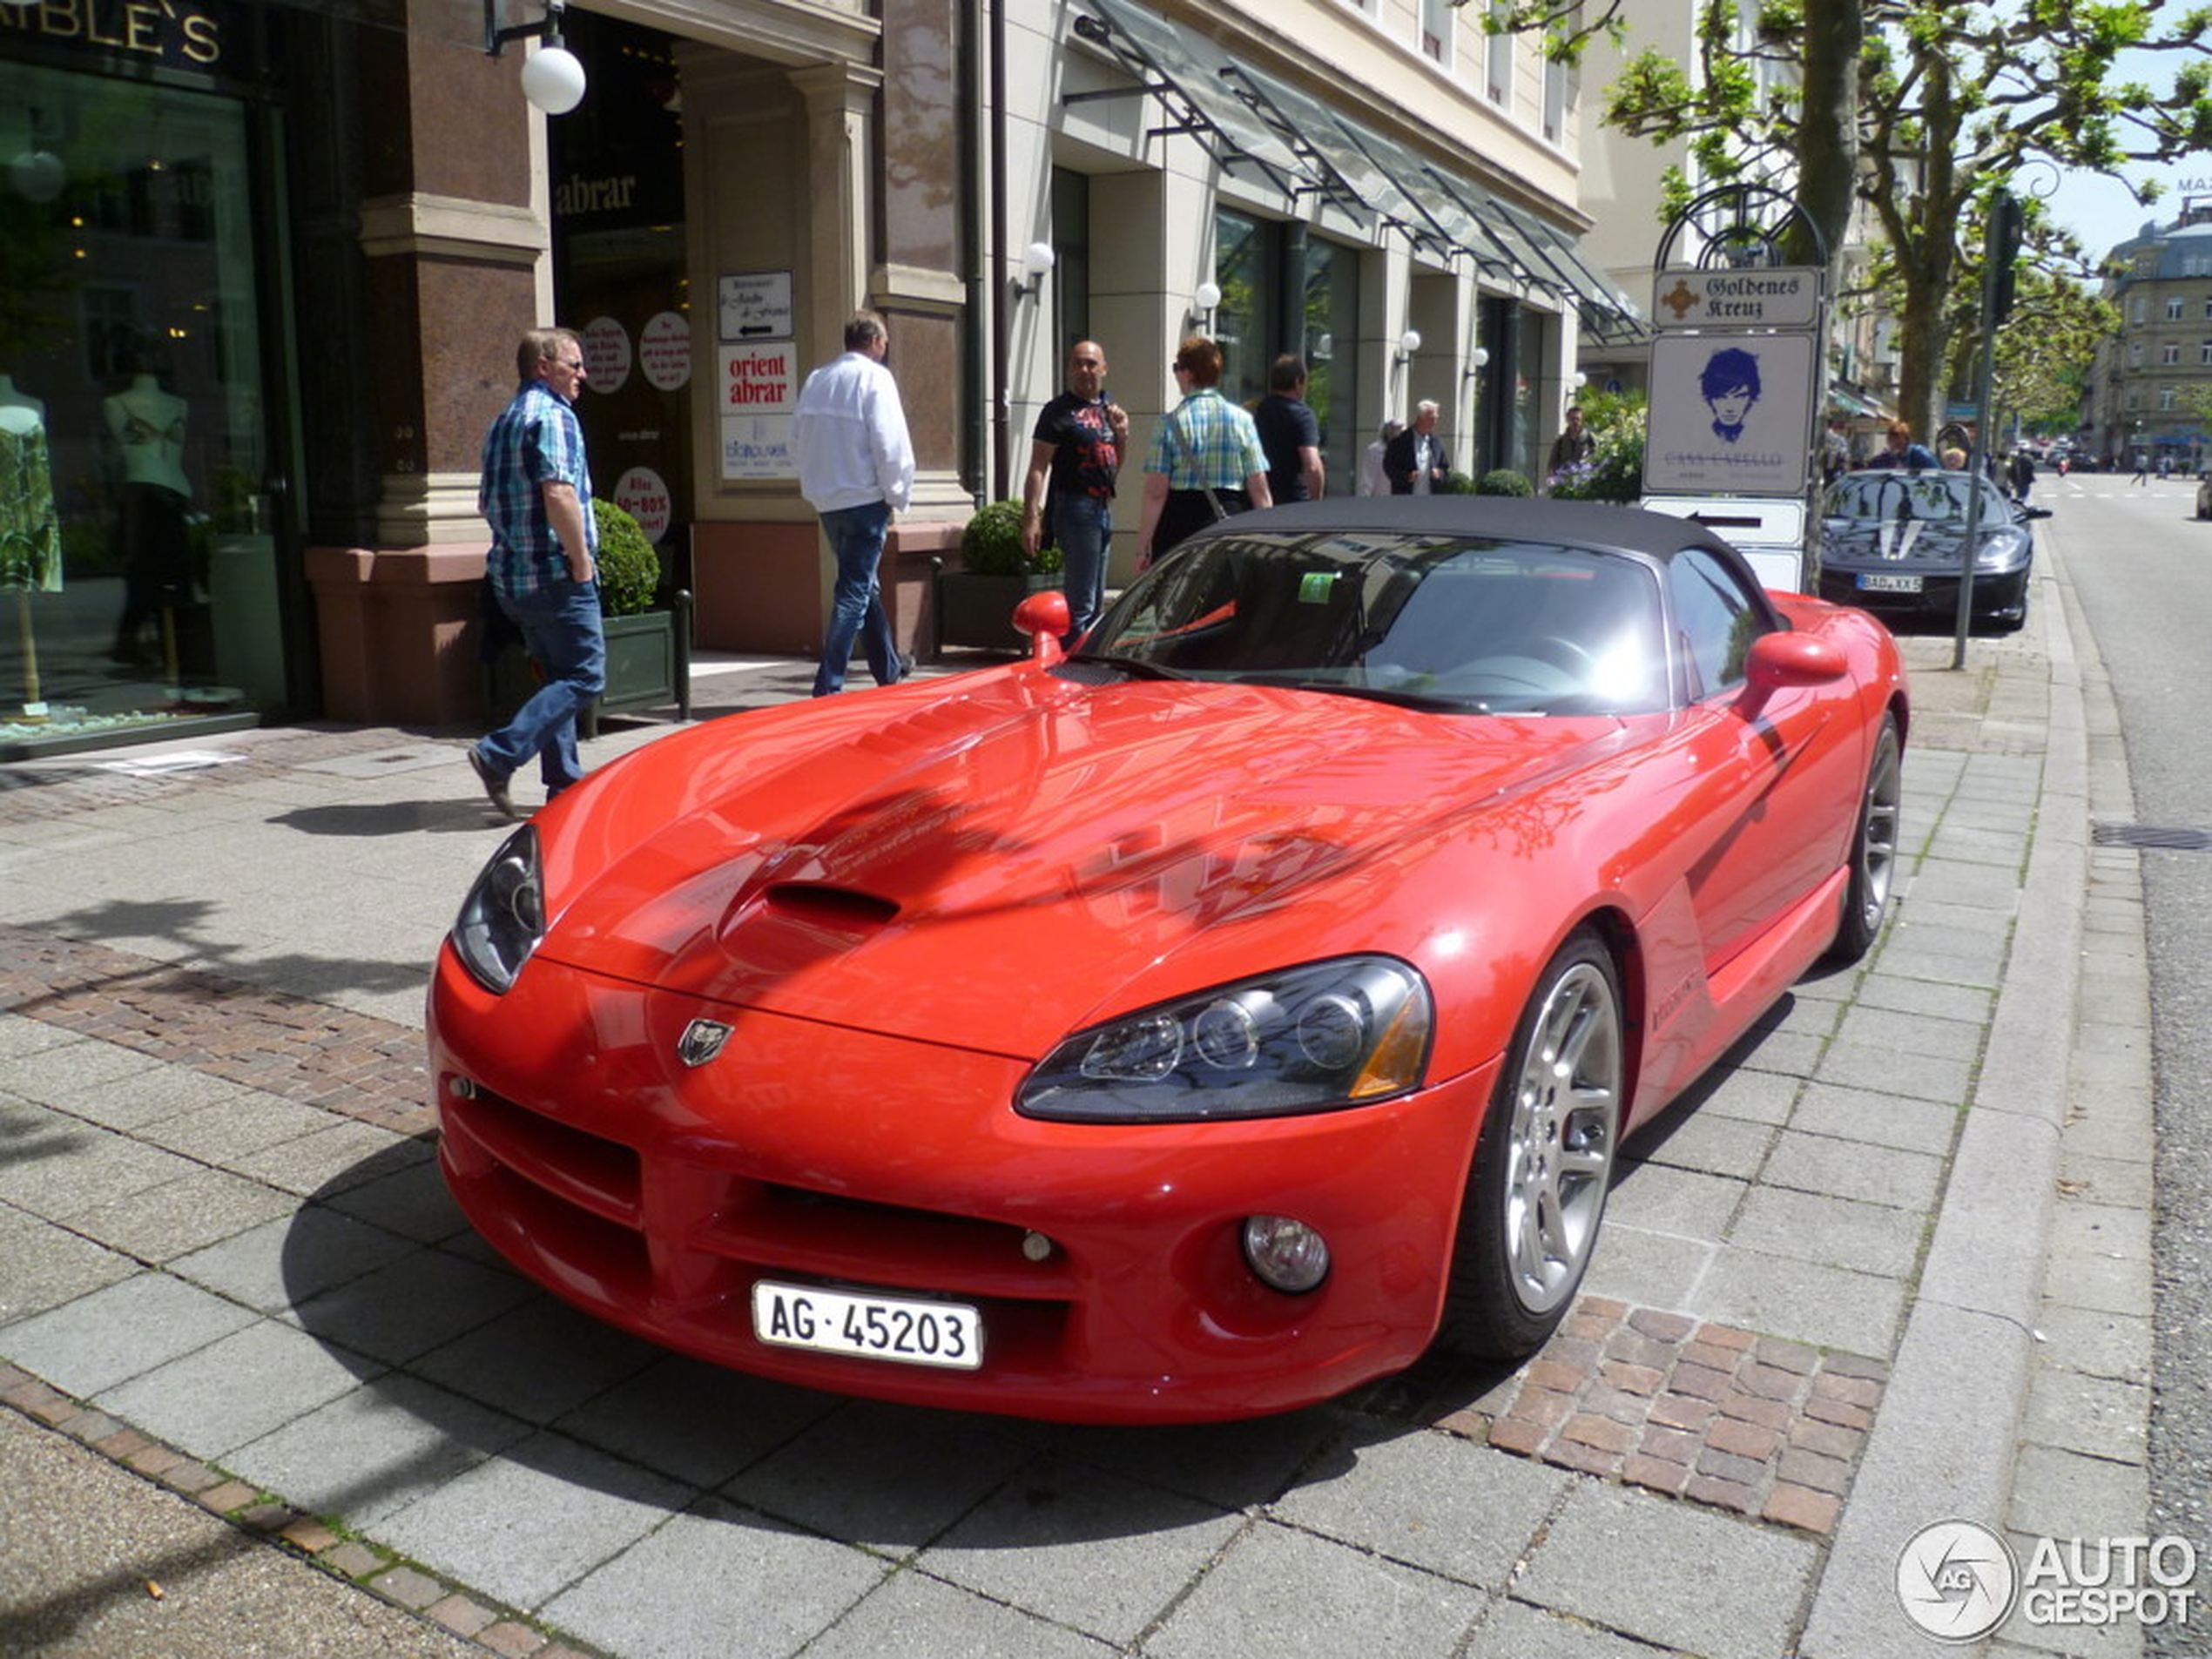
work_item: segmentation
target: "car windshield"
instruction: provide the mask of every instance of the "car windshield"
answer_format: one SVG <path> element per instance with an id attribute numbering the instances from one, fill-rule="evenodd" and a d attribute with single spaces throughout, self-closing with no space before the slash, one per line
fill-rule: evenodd
<path id="1" fill-rule="evenodd" d="M 1137 581 L 1116 604 L 1069 665 L 1069 671 L 1260 684 L 1380 698 L 1444 712 L 1583 714 L 1642 711 L 1664 705 L 1666 687 L 1657 583 L 1649 569 L 1625 556 L 1561 544 L 1423 533 L 1270 532 L 1258 529 L 1219 535 L 1179 550 Z"/>
<path id="2" fill-rule="evenodd" d="M 1915 520 L 1963 526 L 1966 518 L 1971 478 L 1960 471 L 1914 473 L 1890 470 L 1852 475 L 1839 481 L 1829 498 L 1828 515 L 1832 517 L 1891 522 Z M 1986 483 L 1982 495 L 1982 522 L 1993 524 L 2004 522 L 2010 513 L 2000 491 Z"/>

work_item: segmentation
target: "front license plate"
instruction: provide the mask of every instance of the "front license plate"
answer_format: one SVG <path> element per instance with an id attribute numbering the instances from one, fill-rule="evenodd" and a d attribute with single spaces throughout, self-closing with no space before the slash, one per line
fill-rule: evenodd
<path id="1" fill-rule="evenodd" d="M 1863 574 L 1858 577 L 1858 587 L 1864 591 L 1918 594 L 1923 590 L 1923 578 L 1916 575 Z"/>
<path id="2" fill-rule="evenodd" d="M 960 1304 L 861 1296 L 812 1287 L 759 1280 L 752 1291 L 755 1338 L 767 1344 L 902 1363 L 966 1370 L 981 1367 L 983 1326 L 977 1309 Z"/>

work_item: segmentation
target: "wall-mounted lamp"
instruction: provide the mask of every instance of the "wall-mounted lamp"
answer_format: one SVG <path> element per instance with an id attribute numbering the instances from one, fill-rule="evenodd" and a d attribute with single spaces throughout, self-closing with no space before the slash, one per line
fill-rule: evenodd
<path id="1" fill-rule="evenodd" d="M 60 158 L 44 147 L 42 137 L 40 111 L 34 108 L 30 111 L 30 146 L 12 158 L 8 167 L 10 183 L 17 193 L 27 201 L 36 204 L 50 203 L 59 196 L 67 185 L 67 168 Z M 0 3 L 10 3 L 13 0 L 0 0 Z"/>
<path id="2" fill-rule="evenodd" d="M 1573 390 L 1579 394 L 1588 384 L 1588 377 L 1586 372 L 1576 370 L 1569 378 L 1569 382 Z"/>
<path id="3" fill-rule="evenodd" d="M 496 15 L 500 0 L 484 0 L 485 52 L 496 57 L 509 41 L 536 38 L 543 43 L 524 64 L 520 79 L 524 95 L 531 105 L 549 115 L 563 115 L 577 107 L 584 94 L 587 76 L 580 61 L 566 49 L 559 27 L 566 0 L 545 0 L 546 14 L 541 23 L 499 26 Z"/>
<path id="4" fill-rule="evenodd" d="M 1039 240 L 1029 244 L 1023 253 L 1022 263 L 1022 277 L 1017 278 L 1012 282 L 1012 293 L 1016 300 L 1035 297 L 1041 290 L 1043 279 L 1055 266 L 1057 259 L 1055 251 L 1048 243 Z"/>
<path id="5" fill-rule="evenodd" d="M 1198 284 L 1193 293 L 1192 308 L 1186 317 L 1186 329 L 1195 332 L 1211 334 L 1213 325 L 1213 314 L 1222 300 L 1223 293 L 1218 284 L 1210 280 Z"/>
<path id="6" fill-rule="evenodd" d="M 1423 338 L 1419 330 L 1408 328 L 1400 335 L 1398 344 L 1399 348 L 1394 361 L 1397 366 L 1402 367 L 1409 363 L 1421 347 Z"/>

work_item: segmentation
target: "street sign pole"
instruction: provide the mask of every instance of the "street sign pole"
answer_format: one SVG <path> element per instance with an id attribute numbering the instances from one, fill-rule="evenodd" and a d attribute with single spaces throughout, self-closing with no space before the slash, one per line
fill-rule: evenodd
<path id="1" fill-rule="evenodd" d="M 2019 206 L 2008 192 L 2000 190 L 1993 197 L 1985 246 L 1985 267 L 1980 301 L 1980 341 L 1977 364 L 1975 440 L 1969 462 L 1971 474 L 1954 637 L 1953 670 L 1964 669 L 1971 626 L 1972 592 L 1979 545 L 1983 493 L 1989 482 L 1995 328 L 2009 311 L 2020 232 Z"/>

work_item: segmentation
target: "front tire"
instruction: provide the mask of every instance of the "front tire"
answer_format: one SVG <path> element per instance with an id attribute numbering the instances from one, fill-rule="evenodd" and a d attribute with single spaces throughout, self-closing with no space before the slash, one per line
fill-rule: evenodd
<path id="1" fill-rule="evenodd" d="M 1562 1320 L 1593 1256 L 1608 1190 L 1622 1111 L 1626 1068 L 1625 1028 L 1616 968 L 1596 933 L 1585 928 L 1570 936 L 1544 970 L 1518 1027 L 1485 1120 L 1463 1201 L 1439 1345 L 1458 1354 L 1491 1359 L 1519 1359 L 1541 1345 Z"/>
<path id="2" fill-rule="evenodd" d="M 1862 958 L 1881 932 L 1892 895 L 1899 839 L 1902 746 L 1894 714 L 1885 712 L 1875 747 L 1852 840 L 1850 877 L 1837 936 L 1826 959 L 1835 965 L 1847 965 Z"/>

